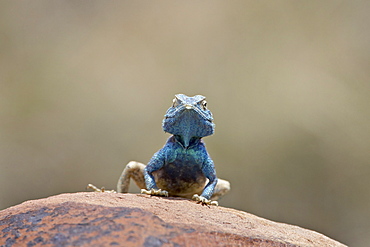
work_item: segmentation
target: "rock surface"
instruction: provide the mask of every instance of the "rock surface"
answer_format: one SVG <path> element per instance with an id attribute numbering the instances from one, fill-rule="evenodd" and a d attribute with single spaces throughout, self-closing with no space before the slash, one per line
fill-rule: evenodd
<path id="1" fill-rule="evenodd" d="M 146 195 L 86 192 L 58 195 L 43 199 L 28 201 L 10 208 L 0 211 L 0 246 L 144 246 L 148 247 L 153 246 L 290 246 L 346 246 L 321 234 L 295 226 L 270 221 L 245 212 L 228 208 L 212 206 L 211 207 L 203 206 L 189 200 L 178 198 L 151 197 Z"/>

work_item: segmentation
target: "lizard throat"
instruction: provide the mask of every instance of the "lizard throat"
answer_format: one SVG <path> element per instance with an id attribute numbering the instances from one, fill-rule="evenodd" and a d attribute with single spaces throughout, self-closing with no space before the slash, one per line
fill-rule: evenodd
<path id="1" fill-rule="evenodd" d="M 200 142 L 201 138 L 199 137 L 184 138 L 183 136 L 178 135 L 174 135 L 175 140 L 185 149 L 187 149 L 191 147 L 192 146 L 196 145 Z"/>

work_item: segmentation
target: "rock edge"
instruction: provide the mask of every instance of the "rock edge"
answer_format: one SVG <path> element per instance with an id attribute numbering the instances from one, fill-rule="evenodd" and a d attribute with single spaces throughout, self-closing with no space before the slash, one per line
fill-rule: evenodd
<path id="1" fill-rule="evenodd" d="M 0 211 L 0 246 L 32 246 L 42 244 L 46 246 L 178 246 L 328 246 L 346 246 L 319 233 L 296 226 L 270 221 L 245 212 L 219 206 L 203 206 L 187 199 L 155 197 L 137 194 L 124 194 L 89 192 L 78 192 L 80 193 L 62 194 L 42 199 L 27 201 L 21 204 Z"/>

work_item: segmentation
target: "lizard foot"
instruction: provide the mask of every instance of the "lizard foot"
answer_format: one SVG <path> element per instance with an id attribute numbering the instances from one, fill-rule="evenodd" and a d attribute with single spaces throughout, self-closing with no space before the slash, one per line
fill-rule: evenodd
<path id="1" fill-rule="evenodd" d="M 199 196 L 198 194 L 194 194 L 196 195 L 193 195 L 192 199 L 203 205 L 211 205 L 218 206 L 218 202 L 216 201 L 212 201 L 202 196 Z"/>
<path id="2" fill-rule="evenodd" d="M 144 194 L 158 196 L 163 196 L 168 197 L 168 192 L 164 190 L 158 189 L 159 190 L 153 189 L 149 190 L 143 189 L 141 189 L 141 194 Z"/>
<path id="3" fill-rule="evenodd" d="M 90 189 L 94 190 L 94 192 L 99 192 L 112 193 L 116 193 L 116 191 L 112 190 L 105 190 L 105 188 L 103 187 L 100 189 L 94 185 L 92 184 L 88 184 L 87 188 Z"/>

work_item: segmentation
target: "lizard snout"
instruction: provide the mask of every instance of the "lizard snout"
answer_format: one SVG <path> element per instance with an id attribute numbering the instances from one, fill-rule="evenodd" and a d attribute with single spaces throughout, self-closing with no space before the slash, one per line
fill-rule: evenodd
<path id="1" fill-rule="evenodd" d="M 186 103 L 185 108 L 189 110 L 193 108 L 193 105 L 187 104 Z"/>

